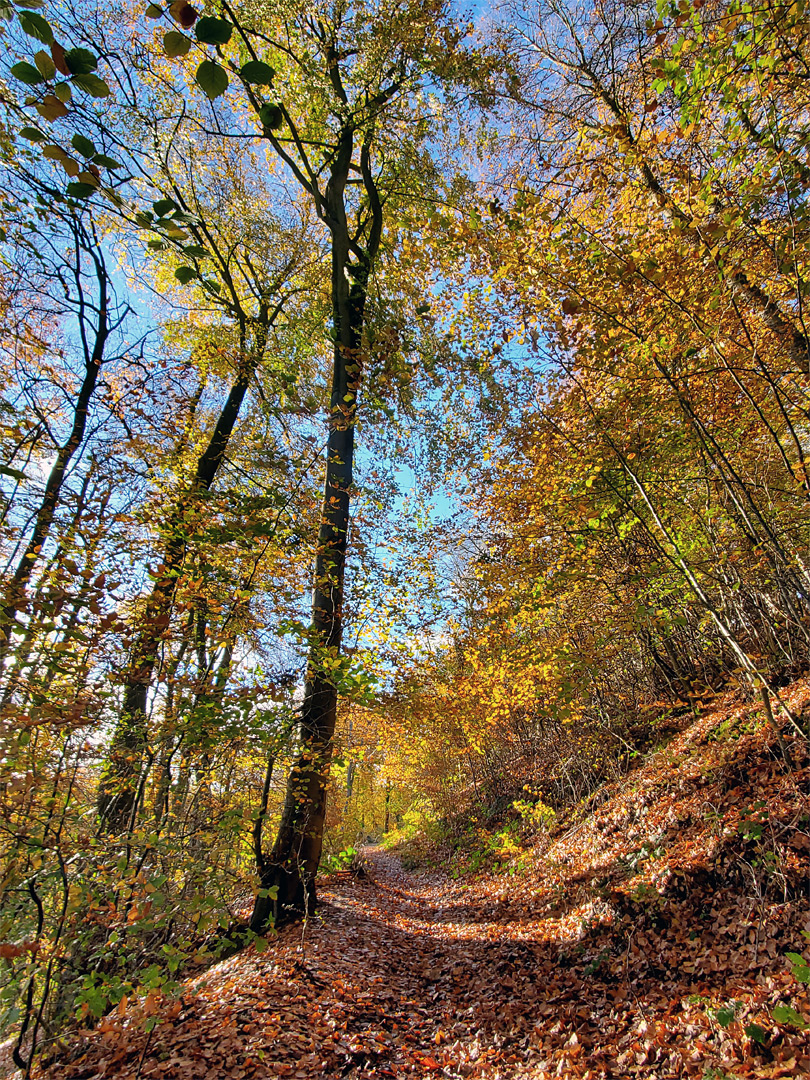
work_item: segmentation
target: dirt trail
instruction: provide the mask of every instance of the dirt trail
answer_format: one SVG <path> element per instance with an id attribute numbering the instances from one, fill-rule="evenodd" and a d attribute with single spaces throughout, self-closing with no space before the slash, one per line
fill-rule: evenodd
<path id="1" fill-rule="evenodd" d="M 810 1002 L 808 988 L 792 974 L 785 954 L 810 950 L 807 880 L 810 809 L 810 756 L 797 744 L 793 750 L 799 769 L 787 771 L 762 729 L 746 727 L 753 705 L 724 705 L 687 728 L 622 782 L 607 787 L 589 815 L 547 844 L 524 852 L 521 876 L 500 875 L 461 884 L 439 874 L 407 873 L 395 856 L 379 848 L 367 849 L 368 878 L 337 877 L 323 883 L 319 912 L 307 925 L 284 928 L 262 953 L 252 947 L 187 982 L 180 1001 L 141 1003 L 107 1017 L 47 1075 L 52 1080 L 186 1080 L 258 1080 L 360 1077 L 477 1077 L 483 1080 L 605 1080 L 619 1078 L 744 1080 L 810 1076 Z M 790 1005 L 799 1024 L 774 1019 L 775 1006 Z M 751 832 L 746 823 L 754 805 L 768 829 Z M 149 1035 L 144 1030 L 145 1010 L 160 1021 Z M 803 703 L 810 707 L 810 685 L 802 684 Z"/>
<path id="2" fill-rule="evenodd" d="M 547 995 L 547 986 L 538 983 L 530 944 L 534 927 L 524 918 L 487 917 L 485 904 L 476 904 L 474 894 L 441 876 L 405 873 L 396 856 L 376 848 L 365 850 L 369 877 L 333 879 L 322 887 L 319 912 L 306 928 L 288 926 L 261 955 L 251 948 L 189 982 L 176 1016 L 165 1015 L 148 1040 L 136 1027 L 136 1018 L 113 1016 L 90 1036 L 80 1059 L 57 1069 L 61 1076 L 90 1078 L 185 1077 L 237 1080 L 249 1077 L 433 1076 L 437 1075 L 516 1076 L 514 1065 L 505 1072 L 498 1065 L 533 1026 L 539 999 Z"/>

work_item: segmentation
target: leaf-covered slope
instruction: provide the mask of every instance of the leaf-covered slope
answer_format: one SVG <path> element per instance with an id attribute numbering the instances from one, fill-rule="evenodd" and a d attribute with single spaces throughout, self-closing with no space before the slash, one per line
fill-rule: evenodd
<path id="1" fill-rule="evenodd" d="M 405 873 L 394 855 L 372 848 L 369 878 L 340 875 L 326 882 L 320 915 L 305 929 L 288 926 L 262 954 L 250 949 L 186 984 L 180 1002 L 150 1001 L 118 1010 L 57 1065 L 51 1076 L 97 1078 L 152 1077 L 456 1077 L 519 1078 L 643 1076 L 657 1079 L 803 1076 L 810 1072 L 810 1041 L 802 1026 L 810 1021 L 806 979 L 810 922 L 807 899 L 810 807 L 807 747 L 793 741 L 794 771 L 784 767 L 755 708 L 727 697 L 644 763 L 621 784 L 601 791 L 557 836 L 519 854 L 522 870 L 461 883 L 438 873 Z M 810 682 L 791 687 L 788 700 L 798 713 L 810 699 Z M 161 1020 L 148 1037 L 142 1028 L 145 1013 Z"/>

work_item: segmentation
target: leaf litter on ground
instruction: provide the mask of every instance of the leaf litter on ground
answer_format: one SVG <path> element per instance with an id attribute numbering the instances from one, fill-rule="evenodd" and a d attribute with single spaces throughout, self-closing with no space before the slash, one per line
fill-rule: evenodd
<path id="1" fill-rule="evenodd" d="M 794 768 L 787 768 L 755 707 L 727 694 L 619 782 L 603 788 L 550 836 L 538 838 L 513 876 L 491 875 L 458 881 L 438 871 L 407 872 L 396 855 L 381 848 L 366 849 L 367 877 L 333 876 L 321 886 L 319 912 L 304 926 L 284 927 L 265 951 L 249 948 L 184 983 L 181 998 L 127 1003 L 77 1039 L 47 1075 L 71 1080 L 311 1078 L 320 1077 L 478 1077 L 486 1080 L 627 1077 L 771 1078 L 810 1076 L 810 1002 L 798 959 L 810 960 L 810 759 L 805 741 L 790 739 Z M 810 681 L 802 680 L 785 692 L 789 706 L 800 715 L 810 701 Z M 147 1013 L 158 1023 L 146 1032 Z"/>

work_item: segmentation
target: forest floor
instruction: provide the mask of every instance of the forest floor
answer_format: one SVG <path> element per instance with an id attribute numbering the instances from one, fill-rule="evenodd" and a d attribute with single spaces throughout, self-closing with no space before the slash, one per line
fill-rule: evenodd
<path id="1" fill-rule="evenodd" d="M 439 871 L 408 872 L 394 853 L 367 848 L 368 876 L 329 878 L 322 888 L 319 912 L 306 926 L 285 927 L 261 954 L 252 947 L 186 982 L 180 1001 L 145 1001 L 109 1015 L 48 1073 L 52 1078 L 240 1080 L 283 1077 L 467 1077 L 544 1080 L 551 1077 L 768 1078 L 810 1075 L 808 983 L 810 950 L 810 759 L 802 739 L 790 739 L 794 768 L 786 768 L 754 707 L 727 697 L 686 728 L 620 782 L 604 789 L 551 837 L 539 837 L 505 873 L 455 881 Z M 810 687 L 805 682 L 790 689 L 799 712 L 810 702 Z M 143 1029 L 144 1012 L 160 1020 L 149 1035 Z"/>

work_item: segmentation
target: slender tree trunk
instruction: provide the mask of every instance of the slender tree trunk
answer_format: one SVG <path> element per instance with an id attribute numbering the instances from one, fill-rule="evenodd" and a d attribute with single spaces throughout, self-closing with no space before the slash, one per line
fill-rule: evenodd
<path id="1" fill-rule="evenodd" d="M 664 188 L 648 162 L 642 157 L 629 119 L 614 96 L 606 90 L 596 73 L 585 63 L 579 69 L 591 81 L 595 94 L 604 102 L 620 125 L 643 183 L 659 205 L 681 229 L 682 233 L 702 256 L 713 261 L 712 244 L 692 222 L 691 215 L 685 212 Z M 729 271 L 726 278 L 734 295 L 745 303 L 780 340 L 791 360 L 802 373 L 810 373 L 810 343 L 804 333 L 798 328 L 790 315 L 783 311 L 777 301 L 740 269 Z"/>
<path id="2" fill-rule="evenodd" d="M 26 605 L 26 592 L 43 547 L 50 534 L 68 468 L 74 456 L 84 440 L 90 403 L 96 386 L 110 330 L 109 313 L 109 286 L 105 263 L 91 252 L 98 284 L 98 300 L 92 350 L 85 352 L 85 371 L 75 402 L 71 430 L 65 443 L 59 447 L 47 480 L 42 500 L 36 514 L 30 538 L 4 591 L 0 613 L 0 665 L 5 661 L 10 651 L 17 615 Z"/>
<path id="3" fill-rule="evenodd" d="M 194 478 L 188 492 L 175 508 L 167 527 L 168 537 L 152 591 L 147 600 L 141 624 L 132 649 L 130 663 L 123 676 L 124 692 L 120 718 L 99 786 L 97 802 L 100 819 L 110 832 L 120 832 L 128 826 L 132 817 L 141 763 L 148 744 L 148 697 L 157 665 L 161 646 L 169 630 L 173 603 L 185 556 L 186 544 L 183 525 L 189 511 L 197 502 L 201 494 L 209 490 L 223 460 L 251 379 L 264 353 L 268 321 L 266 312 L 261 322 L 260 336 L 252 353 L 242 360 L 240 370 L 218 419 L 209 443 L 198 461 Z"/>

